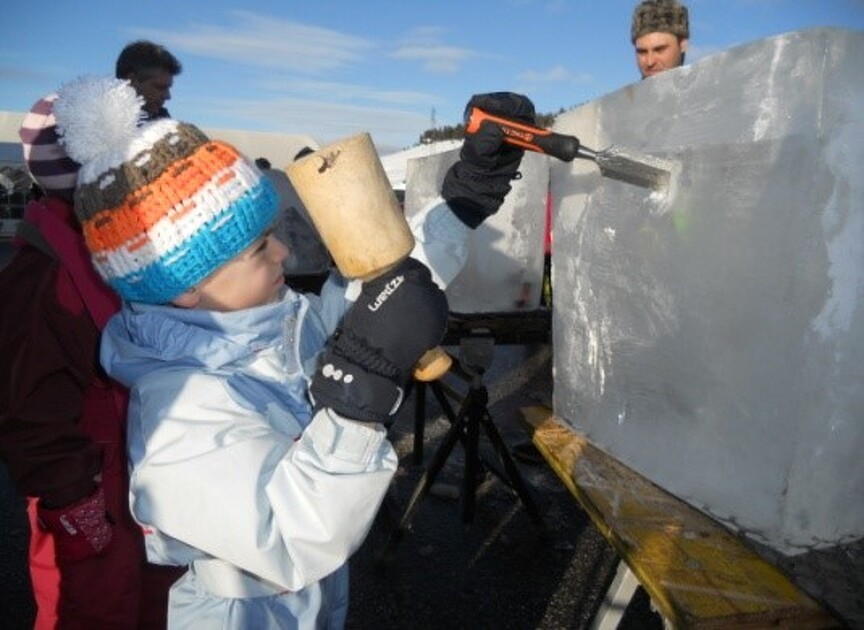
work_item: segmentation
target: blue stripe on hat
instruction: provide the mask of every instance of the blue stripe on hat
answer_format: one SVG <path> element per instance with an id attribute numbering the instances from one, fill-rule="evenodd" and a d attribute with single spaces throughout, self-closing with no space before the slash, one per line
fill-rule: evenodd
<path id="1" fill-rule="evenodd" d="M 279 206 L 276 191 L 268 180 L 261 178 L 256 185 L 247 189 L 244 194 L 210 219 L 188 241 L 166 253 L 155 263 L 138 272 L 108 279 L 109 285 L 128 301 L 161 304 L 169 302 L 209 276 L 246 249 L 274 222 Z"/>

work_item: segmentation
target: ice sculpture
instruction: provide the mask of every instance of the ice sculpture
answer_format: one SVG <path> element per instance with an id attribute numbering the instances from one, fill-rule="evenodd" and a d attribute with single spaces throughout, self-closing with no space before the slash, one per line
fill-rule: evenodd
<path id="1" fill-rule="evenodd" d="M 558 117 L 554 130 L 577 135 L 592 148 L 619 144 L 675 161 L 672 187 L 662 195 L 603 178 L 591 163 L 554 164 L 550 184 L 556 204 L 553 251 L 555 411 L 579 432 L 666 489 L 736 529 L 786 554 L 838 545 L 864 536 L 864 261 L 864 32 L 815 28 L 761 40 L 636 83 Z"/>

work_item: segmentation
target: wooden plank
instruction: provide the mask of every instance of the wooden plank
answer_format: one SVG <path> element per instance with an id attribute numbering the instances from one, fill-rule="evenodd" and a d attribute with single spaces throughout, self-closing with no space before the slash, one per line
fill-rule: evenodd
<path id="1" fill-rule="evenodd" d="M 716 521 L 652 483 L 593 445 L 544 407 L 529 407 L 521 410 L 522 418 L 532 434 L 533 443 L 638 578 L 663 616 L 677 628 L 757 628 L 761 627 L 820 628 L 840 627 L 839 623 L 814 600 L 797 588 L 785 575 L 746 546 L 744 542 Z"/>

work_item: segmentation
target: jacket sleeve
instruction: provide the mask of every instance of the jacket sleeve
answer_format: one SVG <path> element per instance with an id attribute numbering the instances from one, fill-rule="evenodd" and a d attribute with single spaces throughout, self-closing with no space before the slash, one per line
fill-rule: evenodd
<path id="1" fill-rule="evenodd" d="M 0 283 L 4 306 L 0 321 L 0 371 L 4 376 L 0 389 L 0 452 L 21 494 L 38 497 L 55 507 L 61 507 L 81 499 L 94 491 L 94 477 L 101 468 L 101 453 L 87 432 L 85 415 L 94 411 L 85 409 L 85 392 L 97 382 L 97 349 L 99 334 L 82 304 L 67 273 L 53 261 L 35 250 L 29 248 L 20 251 L 4 270 Z"/>
<path id="2" fill-rule="evenodd" d="M 133 514 L 140 523 L 282 587 L 295 591 L 325 576 L 344 564 L 365 538 L 397 466 L 397 458 L 381 426 L 348 421 L 326 410 L 321 410 L 303 432 L 286 417 L 267 417 L 237 406 L 218 376 L 167 371 L 147 377 L 133 394 L 130 409 L 129 438 Z"/>
<path id="3" fill-rule="evenodd" d="M 409 226 L 415 238 L 415 246 L 410 255 L 428 266 L 431 271 L 434 279 L 442 289 L 447 287 L 461 271 L 465 264 L 468 254 L 468 241 L 470 229 L 462 223 L 443 200 L 437 199 L 409 219 Z"/>

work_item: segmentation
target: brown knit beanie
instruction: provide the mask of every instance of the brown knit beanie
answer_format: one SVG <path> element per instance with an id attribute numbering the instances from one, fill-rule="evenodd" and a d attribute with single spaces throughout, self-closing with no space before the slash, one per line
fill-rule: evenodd
<path id="1" fill-rule="evenodd" d="M 646 34 L 654 32 L 664 32 L 672 34 L 682 39 L 689 39 L 689 26 L 688 9 L 674 0 L 644 0 L 634 9 L 631 28 L 631 42 L 635 43 L 636 39 Z"/>

